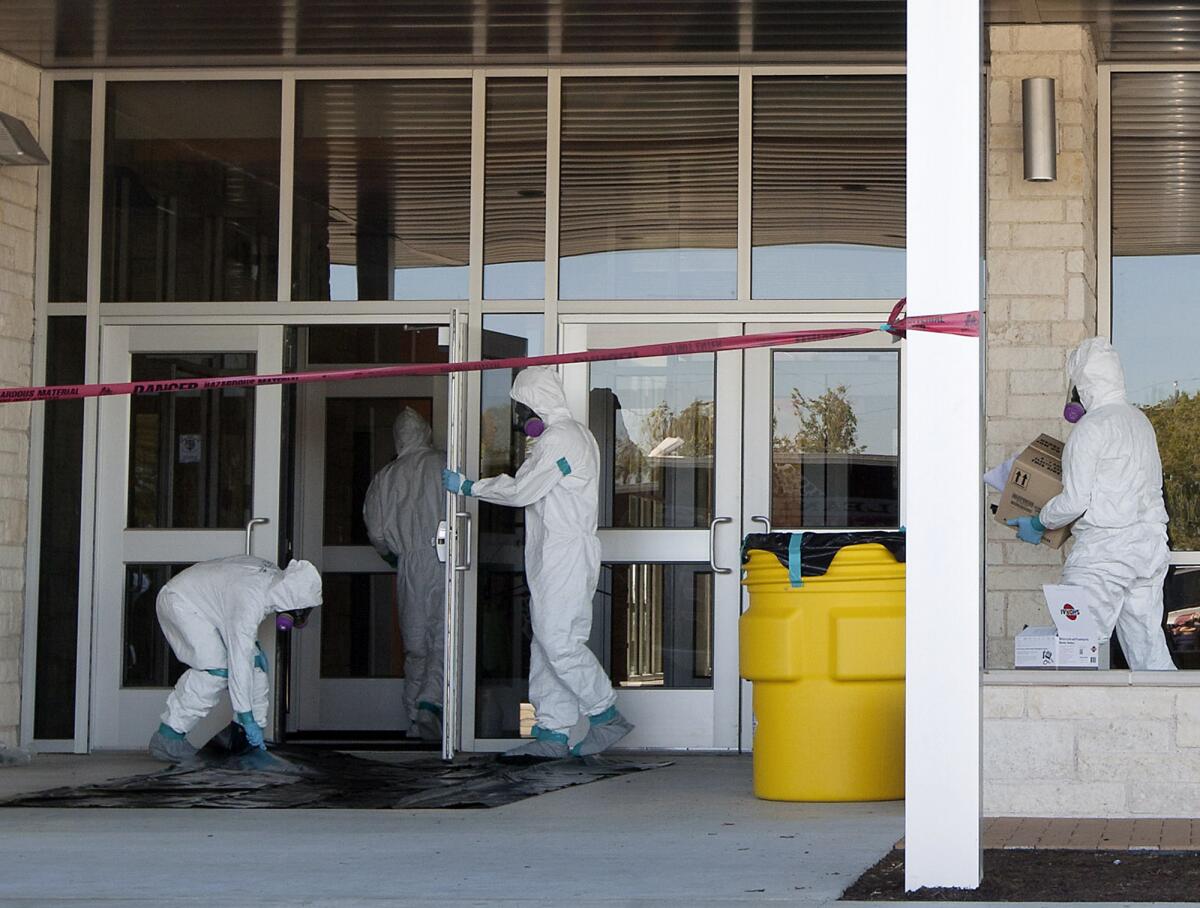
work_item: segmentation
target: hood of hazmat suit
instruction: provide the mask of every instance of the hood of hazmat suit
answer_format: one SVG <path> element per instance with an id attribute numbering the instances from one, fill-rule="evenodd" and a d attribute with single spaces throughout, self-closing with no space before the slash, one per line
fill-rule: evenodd
<path id="1" fill-rule="evenodd" d="M 396 457 L 377 472 L 370 485 L 364 502 L 363 515 L 369 539 L 381 557 L 395 556 L 397 571 L 397 602 L 405 651 L 404 703 L 410 722 L 415 721 L 420 703 L 441 707 L 443 698 L 445 570 L 432 543 L 439 524 L 446 517 L 446 499 L 440 475 L 447 462 L 444 454 L 433 446 L 431 425 L 418 413 L 407 406 L 397 417 L 393 425 Z"/>
<path id="2" fill-rule="evenodd" d="M 477 480 L 468 494 L 493 503 L 526 508 L 525 563 L 534 639 L 531 653 L 530 694 L 539 727 L 559 733 L 571 728 L 582 714 L 595 715 L 607 710 L 616 700 L 607 675 L 586 644 L 590 629 L 593 599 L 600 570 L 600 544 L 597 536 L 599 448 L 589 429 L 571 415 L 559 376 L 551 367 L 530 367 L 517 374 L 510 397 L 532 409 L 547 425 L 517 473 Z"/>
<path id="3" fill-rule="evenodd" d="M 161 627 L 177 657 L 195 670 L 225 669 L 228 673 L 228 687 L 234 713 L 252 712 L 252 679 L 257 651 L 258 627 L 272 613 L 316 607 L 322 603 L 321 578 L 312 563 L 292 560 L 285 571 L 265 560 L 251 556 L 234 556 L 195 564 L 171 579 L 158 594 L 157 609 Z"/>
<path id="4" fill-rule="evenodd" d="M 1063 583 L 1087 588 L 1098 602 L 1096 617 L 1103 633 L 1110 633 L 1115 626 L 1132 669 L 1173 668 L 1162 632 L 1162 584 L 1169 558 L 1166 529 L 1168 519 L 1162 492 L 1162 468 L 1154 430 L 1146 416 L 1126 400 L 1124 373 L 1117 352 L 1105 338 L 1092 338 L 1083 342 L 1068 358 L 1068 376 L 1087 411 L 1066 440 L 1063 459 L 1063 491 L 1044 506 L 1039 519 L 1050 530 L 1073 523 L 1074 545 L 1064 568 Z"/>

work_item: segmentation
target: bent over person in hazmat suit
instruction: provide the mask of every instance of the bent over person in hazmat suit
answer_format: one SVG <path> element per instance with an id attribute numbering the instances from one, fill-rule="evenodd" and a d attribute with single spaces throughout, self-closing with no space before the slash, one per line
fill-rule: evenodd
<path id="1" fill-rule="evenodd" d="M 431 543 L 445 514 L 445 500 L 439 481 L 446 457 L 432 446 L 432 428 L 418 412 L 406 407 L 397 417 L 392 428 L 397 456 L 377 473 L 367 491 L 363 512 L 369 539 L 382 558 L 396 569 L 396 593 L 405 654 L 404 706 L 410 723 L 408 735 L 430 741 L 441 741 L 443 689 L 445 605 L 445 569 Z"/>
<path id="2" fill-rule="evenodd" d="M 234 556 L 195 564 L 171 579 L 157 595 L 156 610 L 162 630 L 177 658 L 189 667 L 171 692 L 159 728 L 149 742 L 150 755 L 165 762 L 182 763 L 193 761 L 197 752 L 185 737 L 209 712 L 227 687 L 235 716 L 251 746 L 265 751 L 263 732 L 268 719 L 269 683 L 267 658 L 257 641 L 259 625 L 272 613 L 298 613 L 322 604 L 321 578 L 313 565 L 306 561 L 292 561 L 284 571 L 264 559 L 248 556 Z"/>
<path id="3" fill-rule="evenodd" d="M 1163 632 L 1163 585 L 1169 562 L 1166 512 L 1162 490 L 1162 469 L 1154 429 L 1145 415 L 1126 401 L 1124 373 L 1116 350 L 1102 337 L 1084 341 L 1068 358 L 1068 375 L 1080 399 L 1063 414 L 1077 424 L 1065 446 L 1063 458 L 1063 491 L 1044 506 L 1039 515 L 1010 521 L 1023 541 L 1039 543 L 1043 531 L 1073 524 L 1074 546 L 1066 561 L 1061 583 L 1086 589 L 1096 602 L 1096 620 L 1105 639 L 1115 630 L 1130 666 L 1134 670 L 1174 670 Z"/>
<path id="4" fill-rule="evenodd" d="M 525 423 L 525 434 L 538 437 L 532 453 L 514 476 L 502 475 L 473 482 L 448 469 L 442 478 L 448 491 L 526 510 L 525 563 L 533 634 L 528 694 L 535 710 L 534 740 L 509 751 L 506 756 L 561 758 L 568 756 L 568 733 L 583 714 L 589 716 L 589 733 L 570 752 L 582 757 L 604 751 L 629 733 L 633 727 L 615 708 L 616 696 L 606 672 L 586 644 L 591 629 L 592 605 L 600 571 L 600 545 L 597 531 L 599 449 L 590 431 L 570 414 L 560 380 L 550 367 L 525 368 L 514 380 L 511 399 L 533 412 Z"/>

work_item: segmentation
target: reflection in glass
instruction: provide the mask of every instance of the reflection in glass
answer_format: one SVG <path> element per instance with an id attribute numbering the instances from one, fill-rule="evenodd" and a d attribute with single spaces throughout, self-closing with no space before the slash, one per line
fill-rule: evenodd
<path id="1" fill-rule="evenodd" d="M 712 688 L 712 575 L 708 565 L 680 564 L 603 564 L 596 594 L 592 635 L 588 643 L 605 665 L 615 686 L 631 688 L 653 687 L 661 689 Z"/>
<path id="2" fill-rule="evenodd" d="M 172 687 L 187 667 L 176 658 L 161 630 L 156 611 L 156 599 L 163 586 L 172 578 L 191 565 L 185 564 L 125 564 L 124 631 L 122 653 L 122 686 L 126 688 Z"/>
<path id="3" fill-rule="evenodd" d="M 779 351 L 773 352 L 773 420 L 771 522 L 778 529 L 895 527 L 899 525 L 899 357 L 893 352 L 821 352 Z"/>
<path id="4" fill-rule="evenodd" d="M 433 425 L 433 399 L 429 397 L 349 398 L 328 397 L 326 401 L 324 504 L 324 544 L 328 546 L 370 545 L 362 515 L 366 491 L 375 474 L 396 456 L 393 428 L 394 420 L 405 407 L 411 407 Z"/>
<path id="5" fill-rule="evenodd" d="M 210 301 L 275 299 L 277 291 L 281 86 L 270 81 L 131 82 L 107 84 L 102 300 L 109 301 Z"/>
<path id="6" fill-rule="evenodd" d="M 1180 669 L 1200 669 L 1200 566 L 1175 565 L 1169 569 L 1164 588 L 1164 605 L 1167 643 L 1174 663 Z M 1117 648 L 1117 636 L 1113 634 L 1113 647 Z"/>
<path id="7" fill-rule="evenodd" d="M 639 528 L 705 528 L 712 518 L 715 439 L 715 358 L 713 354 L 688 355 L 593 363 L 590 369 L 589 426 L 599 443 L 601 459 L 599 526 L 604 527 Z"/>
<path id="8" fill-rule="evenodd" d="M 83 432 L 84 405 L 82 399 L 56 401 L 44 409 L 42 488 L 34 707 L 34 737 L 40 739 L 74 738 L 79 592 L 80 528 L 82 508 Z M 48 385 L 75 384 L 84 382 L 85 346 L 85 317 L 50 317 L 47 332 L 46 381 Z"/>
<path id="9" fill-rule="evenodd" d="M 753 134 L 752 296 L 762 299 L 888 299 L 903 296 L 905 285 L 905 82 L 903 76 L 824 76 L 820 77 L 761 77 L 754 79 Z"/>
<path id="10" fill-rule="evenodd" d="M 367 81 L 300 81 L 297 86 L 295 170 L 293 298 L 299 300 L 458 300 L 467 298 L 470 190 L 471 89 L 470 80 L 371 80 Z"/>
<path id="11" fill-rule="evenodd" d="M 321 607 L 321 678 L 403 678 L 404 653 L 396 600 L 396 573 L 343 573 L 325 572 L 322 576 L 323 603 Z"/>
<path id="12" fill-rule="evenodd" d="M 1200 219 L 1196 191 L 1196 161 L 1190 151 L 1200 139 L 1200 111 L 1185 101 L 1200 89 L 1200 73 L 1162 72 L 1112 74 L 1111 204 L 1112 208 L 1112 338 L 1122 357 L 1129 400 L 1146 412 L 1156 430 L 1163 469 L 1164 493 L 1170 518 L 1168 530 L 1173 550 L 1200 551 L 1200 381 L 1195 352 L 1200 344 L 1200 327 L 1195 318 L 1195 288 L 1200 281 Z"/>
<path id="13" fill-rule="evenodd" d="M 737 78 L 624 77 L 620 78 L 565 78 L 562 83 L 560 270 L 561 299 L 732 299 L 736 297 L 738 89 Z"/>
<path id="14" fill-rule="evenodd" d="M 242 528 L 249 519 L 252 501 L 254 388 L 223 388 L 135 396 L 130 399 L 129 528 L 181 529 Z M 255 372 L 255 355 L 250 353 L 137 353 L 132 355 L 132 381 L 176 380 L 249 374 Z"/>
<path id="15" fill-rule="evenodd" d="M 528 700 L 528 677 L 531 634 L 528 611 L 529 595 L 524 572 L 524 510 L 480 502 L 479 506 L 476 677 L 476 735 L 483 738 L 514 738 L 522 733 L 522 704 Z M 509 394 L 515 373 L 510 370 L 489 370 L 481 373 L 480 476 L 491 476 L 500 473 L 515 473 L 525 458 L 526 437 L 513 429 L 512 404 Z M 483 316 L 482 356 L 486 360 L 543 353 L 543 315 L 499 314 Z"/>
<path id="16" fill-rule="evenodd" d="M 60 81 L 54 84 L 53 123 L 53 153 L 51 157 L 51 209 L 48 298 L 50 302 L 77 302 L 86 300 L 86 284 L 90 171 L 92 82 Z"/>
<path id="17" fill-rule="evenodd" d="M 547 88 L 545 79 L 488 79 L 487 86 L 484 198 L 484 297 L 491 299 L 541 299 L 545 293 L 545 217 Z"/>

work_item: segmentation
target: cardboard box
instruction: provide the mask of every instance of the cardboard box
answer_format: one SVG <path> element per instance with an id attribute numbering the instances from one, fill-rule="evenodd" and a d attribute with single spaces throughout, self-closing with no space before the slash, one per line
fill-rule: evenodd
<path id="1" fill-rule="evenodd" d="M 1005 524 L 1011 519 L 1039 514 L 1043 506 L 1062 491 L 1062 464 L 1063 442 L 1043 433 L 1015 458 L 997 509 L 996 520 Z M 1044 532 L 1042 544 L 1059 549 L 1070 534 L 1070 527 L 1066 527 Z"/>
<path id="2" fill-rule="evenodd" d="M 1110 666 L 1110 639 L 1101 637 L 1093 616 L 1093 603 L 1085 590 L 1077 587 L 1046 584 L 1043 589 L 1054 627 L 1026 627 L 1015 637 L 1015 668 L 1036 668 L 1108 670 Z"/>

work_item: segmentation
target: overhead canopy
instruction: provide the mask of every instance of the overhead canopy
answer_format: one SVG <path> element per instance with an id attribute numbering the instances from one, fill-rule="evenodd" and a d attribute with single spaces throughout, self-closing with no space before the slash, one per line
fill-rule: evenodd
<path id="1" fill-rule="evenodd" d="M 467 63 L 607 61 L 632 63 L 713 60 L 762 62 L 811 59 L 899 59 L 904 55 L 905 0 L 457 0 L 94 0 L 5 0 L 0 5 L 0 49 L 41 66 L 101 66 L 347 63 Z M 1200 3 L 1153 0 L 986 0 L 985 11 L 990 24 L 1089 22 L 1095 25 L 1100 59 L 1181 59 L 1200 50 Z"/>

